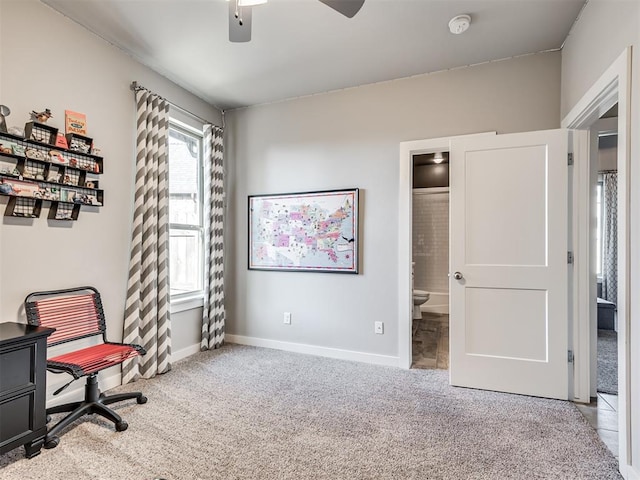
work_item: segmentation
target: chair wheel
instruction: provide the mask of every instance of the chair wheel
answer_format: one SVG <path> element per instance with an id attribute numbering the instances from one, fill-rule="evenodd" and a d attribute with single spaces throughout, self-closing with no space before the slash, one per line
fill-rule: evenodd
<path id="1" fill-rule="evenodd" d="M 128 423 L 125 421 L 120 421 L 115 424 L 116 431 L 120 432 L 123 431 L 127 430 L 128 426 Z"/>
<path id="2" fill-rule="evenodd" d="M 56 447 L 59 443 L 59 437 L 55 436 L 54 436 L 49 439 L 46 439 L 44 444 L 44 448 L 47 449 L 51 449 Z"/>
<path id="3" fill-rule="evenodd" d="M 137 403 L 139 404 L 143 404 L 147 403 L 148 400 L 146 396 L 143 395 L 137 398 Z"/>

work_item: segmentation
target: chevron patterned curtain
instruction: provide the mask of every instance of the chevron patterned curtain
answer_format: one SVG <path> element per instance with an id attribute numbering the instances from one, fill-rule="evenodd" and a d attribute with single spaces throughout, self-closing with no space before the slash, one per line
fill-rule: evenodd
<path id="1" fill-rule="evenodd" d="M 169 244 L 168 195 L 168 153 L 167 146 L 169 119 L 169 103 L 164 99 L 144 89 L 136 89 L 135 94 L 137 109 L 137 149 L 133 222 L 128 284 L 124 323 L 124 342 L 141 344 L 147 351 L 147 355 L 123 363 L 123 385 L 142 377 L 147 379 L 170 370 L 171 340 L 170 335 Z"/>
<path id="2" fill-rule="evenodd" d="M 201 350 L 216 349 L 224 343 L 225 321 L 224 292 L 224 280 L 223 233 L 225 197 L 224 188 L 223 139 L 223 129 L 208 124 L 205 128 L 205 172 L 209 172 L 209 186 L 205 203 L 205 231 L 209 238 L 209 246 L 205 259 L 206 277 L 201 346 Z"/>
<path id="3" fill-rule="evenodd" d="M 602 271 L 603 278 L 602 293 L 602 297 L 606 300 L 610 301 L 617 305 L 617 195 L 617 172 L 607 172 L 603 174 L 603 240 Z"/>

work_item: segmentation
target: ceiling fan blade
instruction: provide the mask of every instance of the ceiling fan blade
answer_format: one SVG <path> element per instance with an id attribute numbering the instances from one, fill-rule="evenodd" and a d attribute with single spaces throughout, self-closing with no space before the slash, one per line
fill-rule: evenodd
<path id="1" fill-rule="evenodd" d="M 318 0 L 330 7 L 349 18 L 351 18 L 355 16 L 364 4 L 364 0 Z"/>
<path id="2" fill-rule="evenodd" d="M 251 7 L 246 6 L 242 7 L 238 7 L 239 18 L 236 18 L 236 0 L 228 1 L 229 5 L 228 11 L 229 13 L 229 41 L 236 43 L 249 42 L 251 39 L 252 11 Z"/>

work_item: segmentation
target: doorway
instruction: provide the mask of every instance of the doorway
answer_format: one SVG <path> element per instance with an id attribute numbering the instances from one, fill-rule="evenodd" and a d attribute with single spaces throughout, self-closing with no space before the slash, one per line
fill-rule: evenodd
<path id="1" fill-rule="evenodd" d="M 449 190 L 449 151 L 413 155 L 412 212 L 412 262 L 413 284 L 412 344 L 412 368 L 448 369 L 449 365 Z"/>
<path id="2" fill-rule="evenodd" d="M 575 234 L 573 246 L 576 250 L 576 259 L 574 267 L 573 310 L 575 318 L 589 318 L 589 323 L 575 322 L 572 334 L 574 346 L 579 353 L 574 364 L 574 401 L 590 404 L 594 380 L 593 353 L 594 333 L 597 329 L 596 279 L 595 264 L 595 240 L 591 208 L 592 188 L 598 149 L 598 135 L 592 129 L 603 115 L 617 104 L 617 152 L 616 156 L 617 186 L 617 296 L 615 328 L 617 335 L 617 399 L 618 451 L 619 469 L 624 478 L 628 478 L 631 467 L 631 409 L 629 379 L 632 374 L 628 341 L 630 322 L 629 308 L 630 298 L 629 280 L 630 266 L 629 215 L 629 176 L 630 154 L 629 136 L 631 117 L 630 84 L 631 70 L 631 48 L 626 48 L 621 54 L 584 95 L 561 123 L 564 128 L 591 130 L 589 160 L 574 167 L 574 191 L 573 195 L 574 215 L 573 230 Z"/>
<path id="3" fill-rule="evenodd" d="M 590 403 L 577 406 L 615 457 L 618 458 L 618 332 L 616 311 L 618 302 L 617 289 L 618 266 L 617 261 L 617 221 L 618 203 L 617 192 L 618 180 L 617 161 L 618 107 L 617 103 L 591 127 L 591 134 L 597 141 L 597 159 L 591 166 L 591 217 L 596 219 L 592 227 L 596 231 L 591 235 L 595 240 L 591 263 L 597 266 L 590 291 L 595 293 L 595 298 L 590 298 L 590 304 L 596 303 L 596 311 L 595 320 L 591 326 L 591 347 L 590 360 L 591 372 Z"/>
<path id="4" fill-rule="evenodd" d="M 412 239 L 413 230 L 412 226 L 413 204 L 412 188 L 413 182 L 413 158 L 417 155 L 433 155 L 437 152 L 449 152 L 450 142 L 454 137 L 445 137 L 441 138 L 401 142 L 400 147 L 398 220 L 398 362 L 399 367 L 407 369 L 411 368 L 412 362 L 412 317 L 413 310 Z M 466 137 L 489 136 L 496 136 L 496 131 L 464 136 Z"/>

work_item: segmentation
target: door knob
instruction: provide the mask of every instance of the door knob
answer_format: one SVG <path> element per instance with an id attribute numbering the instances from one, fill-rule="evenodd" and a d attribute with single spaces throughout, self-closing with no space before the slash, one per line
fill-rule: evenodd
<path id="1" fill-rule="evenodd" d="M 459 280 L 460 280 L 464 277 L 463 276 L 461 272 L 455 272 L 453 275 L 454 279 Z"/>

